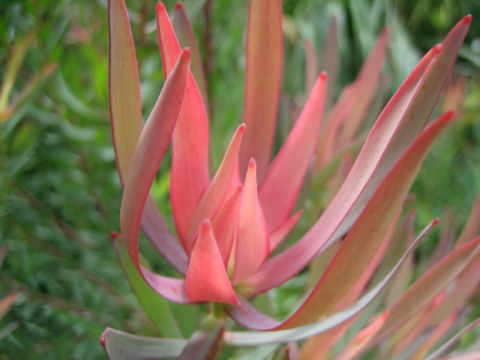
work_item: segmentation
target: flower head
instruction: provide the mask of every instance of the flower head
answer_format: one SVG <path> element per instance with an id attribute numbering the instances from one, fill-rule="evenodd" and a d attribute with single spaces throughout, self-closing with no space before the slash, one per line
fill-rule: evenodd
<path id="1" fill-rule="evenodd" d="M 305 234 L 286 250 L 271 255 L 301 217 L 301 211 L 292 213 L 311 163 L 315 162 L 314 171 L 326 163 L 335 146 L 348 144 L 358 127 L 358 121 L 344 114 L 348 107 L 355 114 L 361 113 L 373 96 L 372 81 L 377 78 L 386 49 L 388 31 L 382 33 L 357 82 L 347 89 L 331 112 L 326 124 L 322 124 L 328 76 L 324 72 L 316 79 L 309 96 L 292 130 L 276 155 L 271 159 L 281 85 L 283 44 L 282 33 L 282 8 L 280 0 L 250 0 L 247 40 L 244 120 L 234 134 L 218 169 L 211 179 L 208 172 L 208 117 L 202 94 L 190 69 L 190 49 L 182 50 L 163 3 L 157 5 L 158 37 L 166 83 L 145 125 L 141 130 L 141 106 L 136 58 L 124 0 L 110 0 L 110 91 L 111 117 L 118 167 L 124 190 L 121 211 L 121 239 L 135 268 L 150 287 L 169 300 L 182 303 L 213 302 L 231 304 L 225 309 L 240 324 L 257 330 L 286 329 L 305 325 L 332 311 L 345 296 L 357 298 L 368 279 L 371 263 L 381 261 L 377 249 L 388 240 L 407 194 L 424 157 L 434 140 L 452 120 L 454 112 L 447 112 L 429 125 L 425 126 L 468 29 L 470 17 L 461 20 L 442 43 L 427 53 L 382 111 L 337 193 L 321 216 Z M 261 313 L 248 303 L 248 297 L 264 292 L 283 283 L 297 274 L 319 253 L 344 236 L 340 249 L 301 306 L 282 322 Z M 168 229 L 148 192 L 170 141 L 172 149 L 170 195 L 177 237 Z M 170 278 L 153 272 L 140 264 L 138 250 L 138 235 L 140 227 L 157 249 L 185 278 Z M 380 285 L 385 286 L 392 275 L 392 271 Z M 372 299 L 383 287 L 379 287 L 371 295 Z M 180 4 L 175 11 L 184 11 Z"/>

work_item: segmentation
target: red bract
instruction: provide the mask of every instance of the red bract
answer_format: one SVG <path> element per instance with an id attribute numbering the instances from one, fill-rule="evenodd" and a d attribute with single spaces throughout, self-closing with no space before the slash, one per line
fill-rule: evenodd
<path id="1" fill-rule="evenodd" d="M 295 340 L 328 330 L 352 318 L 377 296 L 425 233 L 412 243 L 400 260 L 392 263 L 388 273 L 377 286 L 360 298 L 361 294 L 383 256 L 406 196 L 425 156 L 434 141 L 453 119 L 452 110 L 426 126 L 470 24 L 470 16 L 466 17 L 455 26 L 442 43 L 428 52 L 390 100 L 376 121 L 339 191 L 320 217 L 306 234 L 285 250 L 272 254 L 301 216 L 301 212 L 292 213 L 309 168 L 316 158 L 315 171 L 322 168 L 344 145 L 350 144 L 374 95 L 386 50 L 388 31 L 383 32 L 356 82 L 343 93 L 337 105 L 333 107 L 326 125 L 322 127 L 327 77 L 323 72 L 314 82 L 308 99 L 292 130 L 275 157 L 271 160 L 281 84 L 283 46 L 281 0 L 250 0 L 247 43 L 244 122 L 234 134 L 220 166 L 211 180 L 208 174 L 208 117 L 204 100 L 189 66 L 190 50 L 181 49 L 164 5 L 157 4 L 158 38 L 166 83 L 145 125 L 141 130 L 141 104 L 135 52 L 124 0 L 109 0 L 110 39 L 110 99 L 112 127 L 118 167 L 124 190 L 120 216 L 122 241 L 134 266 L 148 286 L 167 299 L 179 303 L 213 302 L 224 303 L 226 312 L 244 327 L 260 330 L 285 330 L 272 333 L 270 341 Z M 249 297 L 266 291 L 283 283 L 297 274 L 319 253 L 344 236 L 341 246 L 323 274 L 299 308 L 281 322 L 254 309 L 248 301 Z M 148 193 L 170 140 L 172 151 L 170 193 L 177 238 L 169 231 Z M 140 227 L 160 252 L 186 279 L 170 278 L 153 272 L 139 263 L 138 238 Z M 362 334 L 362 345 L 375 338 L 381 329 L 393 326 L 397 309 L 404 309 L 399 301 L 392 309 Z M 477 249 L 478 239 L 452 254 L 457 268 L 441 284 L 455 276 L 467 262 L 465 253 Z M 192 40 L 191 28 L 181 5 L 176 6 L 181 23 L 177 28 Z M 223 338 L 231 344 L 248 343 L 250 337 L 228 332 Z M 341 315 L 308 325 L 317 319 L 345 307 L 350 309 Z M 349 352 L 359 351 L 357 343 Z"/>

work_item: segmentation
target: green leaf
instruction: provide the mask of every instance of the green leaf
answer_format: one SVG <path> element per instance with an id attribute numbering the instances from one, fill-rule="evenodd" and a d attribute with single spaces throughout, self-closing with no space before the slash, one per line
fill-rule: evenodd
<path id="1" fill-rule="evenodd" d="M 182 337 L 176 321 L 171 312 L 167 301 L 147 285 L 132 263 L 125 247 L 121 241 L 114 240 L 114 245 L 118 259 L 131 286 L 140 303 L 163 336 L 178 338 Z"/>

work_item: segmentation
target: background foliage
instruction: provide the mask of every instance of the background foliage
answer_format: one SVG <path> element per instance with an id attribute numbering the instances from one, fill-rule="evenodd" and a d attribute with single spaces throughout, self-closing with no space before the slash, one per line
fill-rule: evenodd
<path id="1" fill-rule="evenodd" d="M 109 234 L 117 228 L 121 189 L 116 172 L 108 116 L 108 46 L 106 1 L 9 0 L 0 2 L 0 78 L 4 87 L 12 72 L 8 64 L 19 47 L 25 46 L 25 57 L 18 65 L 7 106 L 0 111 L 0 299 L 15 290 L 20 293 L 14 305 L 0 323 L 0 359 L 62 358 L 69 359 L 93 359 L 105 357 L 97 339 L 107 325 L 134 333 L 155 334 L 155 329 L 138 305 L 116 261 Z M 480 3 L 475 1 L 427 0 L 370 1 L 366 0 L 308 1 L 284 0 L 285 59 L 283 92 L 293 99 L 302 99 L 304 86 L 304 39 L 311 39 L 320 56 L 330 16 L 336 14 L 340 24 L 341 66 L 340 83 L 352 82 L 381 28 L 387 24 L 392 31 L 386 72 L 391 79 L 388 95 L 406 77 L 421 54 L 440 40 L 465 13 L 472 13 L 473 22 L 455 71 L 468 79 L 468 86 L 461 118 L 435 146 L 414 186 L 419 229 L 434 217 L 444 214 L 455 234 L 461 228 L 480 188 L 480 81 Z M 184 4 L 192 19 L 206 66 L 212 123 L 213 162 L 216 166 L 230 136 L 242 115 L 246 2 L 224 0 L 202 1 L 186 0 Z M 144 114 L 152 107 L 163 81 L 155 33 L 154 0 L 128 1 L 139 61 Z M 168 164 L 163 164 L 152 190 L 164 214 L 170 214 L 168 199 Z M 196 313 L 192 308 L 175 307 L 185 335 L 191 333 Z M 417 255 L 419 261 L 428 256 L 439 235 L 434 234 L 422 246 Z M 148 259 L 156 269 L 165 266 L 158 256 Z M 173 9 L 174 1 L 165 1 L 167 8 Z"/>

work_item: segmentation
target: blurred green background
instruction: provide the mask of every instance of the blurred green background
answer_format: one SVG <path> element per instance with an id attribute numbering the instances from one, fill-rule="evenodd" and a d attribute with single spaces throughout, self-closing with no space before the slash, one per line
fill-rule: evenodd
<path id="1" fill-rule="evenodd" d="M 155 335 L 155 330 L 132 294 L 117 262 L 111 245 L 110 232 L 119 228 L 118 215 L 122 193 L 115 167 L 108 112 L 108 61 L 107 0 L 1 0 L 0 5 L 0 79 L 2 88 L 0 107 L 0 299 L 14 291 L 20 292 L 15 304 L 0 321 L 0 359 L 90 359 L 105 358 L 98 339 L 104 328 L 109 326 L 131 332 Z M 416 194 L 417 224 L 419 229 L 436 216 L 450 218 L 452 232 L 456 235 L 464 223 L 480 187 L 480 2 L 465 0 L 382 0 L 346 0 L 340 1 L 284 0 L 285 58 L 283 92 L 294 99 L 304 95 L 304 39 L 310 39 L 320 57 L 330 17 L 335 14 L 339 20 L 341 54 L 339 80 L 341 85 L 352 82 L 382 28 L 387 25 L 392 29 L 386 71 L 391 78 L 389 96 L 411 70 L 421 55 L 445 36 L 450 28 L 467 13 L 473 14 L 473 22 L 454 72 L 466 78 L 466 91 L 460 119 L 436 144 L 411 191 Z M 241 120 L 244 82 L 244 49 L 247 2 L 222 0 L 187 0 L 184 4 L 191 17 L 205 62 L 211 109 L 213 162 L 218 164 L 232 132 Z M 148 114 L 162 86 L 163 78 L 156 40 L 154 0 L 128 1 L 139 63 L 144 114 Z M 169 223 L 168 164 L 163 164 L 152 191 Z M 419 258 L 430 253 L 439 236 L 436 232 L 420 246 Z M 148 258 L 154 268 L 163 269 L 165 265 L 159 256 Z M 165 1 L 168 10 L 173 10 L 174 1 Z"/>

